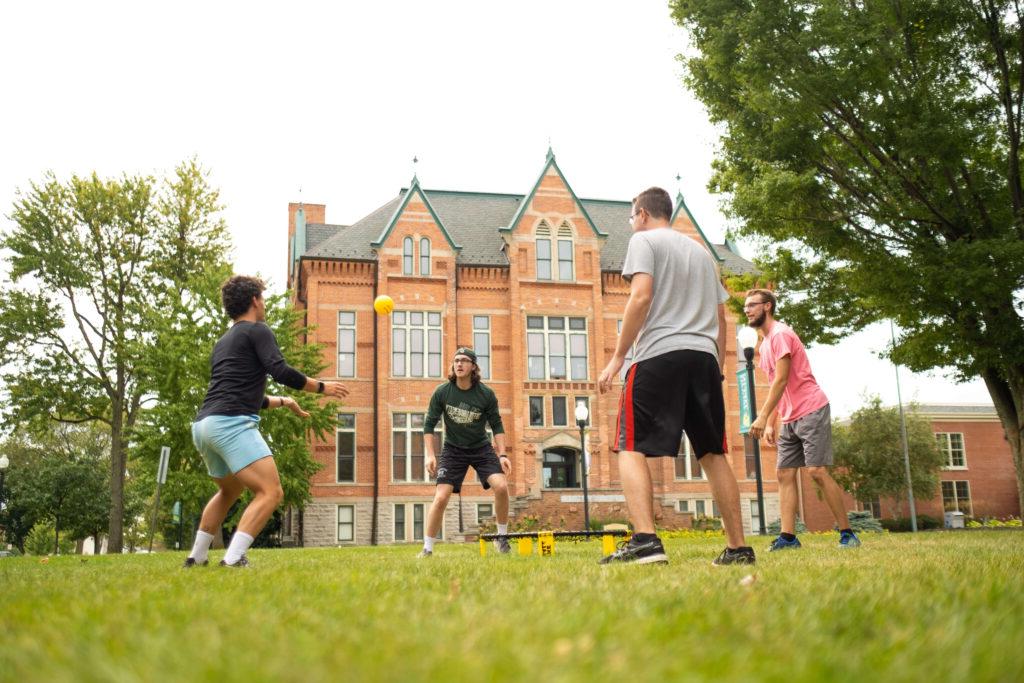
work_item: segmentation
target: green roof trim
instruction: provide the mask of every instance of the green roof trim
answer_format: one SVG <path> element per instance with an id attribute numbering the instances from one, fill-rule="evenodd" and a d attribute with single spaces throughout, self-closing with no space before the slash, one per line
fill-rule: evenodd
<path id="1" fill-rule="evenodd" d="M 507 226 L 498 228 L 502 232 L 511 232 L 513 228 L 521 219 L 527 207 L 532 201 L 539 186 L 550 168 L 553 167 L 569 191 L 573 200 L 592 229 L 596 236 L 607 237 L 608 233 L 600 231 L 566 179 L 556 161 L 555 156 L 549 146 L 546 162 L 538 178 L 530 192 L 521 203 L 519 207 Z"/>
<path id="2" fill-rule="evenodd" d="M 414 194 L 419 193 L 432 218 L 443 234 L 451 247 L 458 252 L 462 249 L 461 245 L 456 244 L 451 235 L 444 225 L 427 197 L 426 193 L 419 184 L 418 178 L 414 175 L 411 183 L 402 201 L 399 205 L 377 240 L 370 243 L 375 248 L 381 247 L 387 239 L 397 223 L 398 219 L 404 211 Z"/>
<path id="3" fill-rule="evenodd" d="M 714 246 L 707 237 L 697 221 L 687 206 L 681 191 L 676 196 L 676 207 L 669 222 L 672 226 L 681 210 L 685 211 L 686 215 L 695 227 L 711 255 L 721 264 L 725 259 L 718 254 Z"/>

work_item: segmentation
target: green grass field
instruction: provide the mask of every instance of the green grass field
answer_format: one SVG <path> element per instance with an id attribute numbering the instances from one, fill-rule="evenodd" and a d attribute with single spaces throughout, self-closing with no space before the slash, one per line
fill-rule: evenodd
<path id="1" fill-rule="evenodd" d="M 1023 681 L 1024 673 L 1024 532 L 980 532 L 865 535 L 863 548 L 845 552 L 834 547 L 835 536 L 807 535 L 803 550 L 769 555 L 761 551 L 767 540 L 753 539 L 761 563 L 754 567 L 714 568 L 708 563 L 723 545 L 721 538 L 681 538 L 665 542 L 673 562 L 667 566 L 597 566 L 601 544 L 558 543 L 554 558 L 479 555 L 476 545 L 441 545 L 431 560 L 414 560 L 415 547 L 251 551 L 254 570 L 240 571 L 213 567 L 180 571 L 181 554 L 0 559 L 0 678 L 4 681 L 514 681 L 834 681 Z M 757 579 L 748 586 L 740 583 L 750 573 Z"/>

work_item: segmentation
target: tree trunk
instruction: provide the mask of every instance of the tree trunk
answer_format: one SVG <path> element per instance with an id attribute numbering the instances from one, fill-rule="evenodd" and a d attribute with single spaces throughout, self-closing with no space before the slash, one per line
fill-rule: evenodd
<path id="1" fill-rule="evenodd" d="M 59 530 L 60 528 L 59 517 L 55 517 L 55 542 L 54 555 L 59 555 Z"/>
<path id="2" fill-rule="evenodd" d="M 108 535 L 108 554 L 120 554 L 123 549 L 124 480 L 126 454 L 123 439 L 124 428 L 123 421 L 123 397 L 115 397 L 112 403 L 111 448 L 111 508 Z"/>
<path id="3" fill-rule="evenodd" d="M 1019 514 L 1024 514 L 1024 454 L 1022 448 L 1024 437 L 1024 366 L 1012 368 L 1009 374 L 1010 378 L 1006 379 L 1005 374 L 990 368 L 981 372 L 1004 429 L 1004 433 L 1010 447 L 1015 469 L 1018 489 Z"/>

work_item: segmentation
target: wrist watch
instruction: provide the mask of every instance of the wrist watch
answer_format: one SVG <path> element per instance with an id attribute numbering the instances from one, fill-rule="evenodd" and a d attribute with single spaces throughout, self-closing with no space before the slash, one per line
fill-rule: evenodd
<path id="1" fill-rule="evenodd" d="M 325 385 L 323 381 L 318 380 L 318 384 L 317 393 L 321 393 L 320 394 L 324 393 Z"/>

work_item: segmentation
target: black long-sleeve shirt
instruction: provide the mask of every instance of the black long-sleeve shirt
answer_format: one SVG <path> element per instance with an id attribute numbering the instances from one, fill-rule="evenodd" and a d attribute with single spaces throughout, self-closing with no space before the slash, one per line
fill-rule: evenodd
<path id="1" fill-rule="evenodd" d="M 211 359 L 211 380 L 202 406 L 196 417 L 196 422 L 210 415 L 254 415 L 263 407 L 267 376 L 271 376 L 279 383 L 295 389 L 302 389 L 308 380 L 303 373 L 288 365 L 282 356 L 272 330 L 263 322 L 238 321 L 216 342 Z"/>

